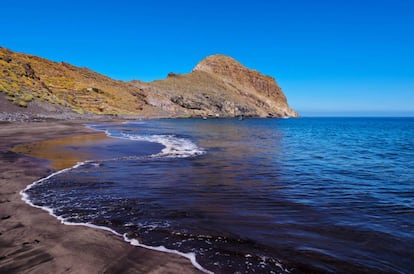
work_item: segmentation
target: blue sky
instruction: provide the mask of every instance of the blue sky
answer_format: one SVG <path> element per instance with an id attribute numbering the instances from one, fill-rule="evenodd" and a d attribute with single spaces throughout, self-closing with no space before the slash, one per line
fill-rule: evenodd
<path id="1" fill-rule="evenodd" d="M 1 5 L 0 28 L 0 45 L 15 51 L 29 53 L 57 61 L 64 61 L 91 69 L 120 80 L 140 79 L 146 81 L 165 78 L 168 72 L 187 73 L 201 60 L 210 54 L 221 53 L 231 56 L 246 66 L 275 77 L 287 96 L 291 106 L 303 115 L 414 115 L 414 1 L 409 0 L 365 1 L 297 1 L 293 0 L 217 1 L 127 1 L 123 0 L 113 1 L 47 1 L 3 0 Z"/>

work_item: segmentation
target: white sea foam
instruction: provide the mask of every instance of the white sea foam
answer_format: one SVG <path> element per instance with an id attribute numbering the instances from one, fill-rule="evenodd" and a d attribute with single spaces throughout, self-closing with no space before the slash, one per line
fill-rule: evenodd
<path id="1" fill-rule="evenodd" d="M 140 141 L 144 141 L 162 144 L 165 147 L 160 153 L 152 155 L 154 157 L 160 157 L 183 158 L 192 157 L 204 154 L 206 152 L 190 140 L 184 138 L 180 138 L 173 135 L 142 135 L 128 134 L 122 133 L 122 137 L 132 140 Z"/>
<path id="2" fill-rule="evenodd" d="M 144 121 L 125 121 L 121 123 L 124 124 L 130 124 L 134 125 L 141 124 L 146 124 L 146 122 Z"/>
<path id="3" fill-rule="evenodd" d="M 55 214 L 53 209 L 49 207 L 36 205 L 32 203 L 26 191 L 36 185 L 57 175 L 77 168 L 83 165 L 90 163 L 94 166 L 100 166 L 96 162 L 90 161 L 87 161 L 78 163 L 72 167 L 58 171 L 46 177 L 36 181 L 29 185 L 19 193 L 21 194 L 22 200 L 31 206 L 37 208 L 47 211 L 51 215 L 58 219 L 62 224 L 69 225 L 84 226 L 96 229 L 99 229 L 111 232 L 116 235 L 124 238 L 124 240 L 132 245 L 152 250 L 180 255 L 190 260 L 194 267 L 205 273 L 214 273 L 204 268 L 197 262 L 195 253 L 183 253 L 179 251 L 160 246 L 155 247 L 142 244 L 137 240 L 128 238 L 126 234 L 122 235 L 114 230 L 104 226 L 100 226 L 89 223 L 80 223 L 68 222 L 62 217 Z M 122 134 L 122 136 L 114 136 L 107 130 L 103 130 L 109 137 L 128 139 L 132 140 L 153 142 L 162 144 L 165 148 L 158 154 L 151 155 L 151 157 L 168 157 L 183 158 L 197 156 L 205 153 L 203 149 L 200 148 L 195 144 L 189 140 L 183 138 L 179 138 L 172 135 L 153 135 L 145 136 L 129 134 Z M 91 126 L 88 127 L 92 129 L 97 130 Z"/>
<path id="4" fill-rule="evenodd" d="M 181 138 L 174 135 L 142 135 L 127 133 L 114 133 L 109 130 L 95 128 L 93 125 L 87 125 L 88 128 L 98 131 L 102 131 L 108 136 L 114 138 L 125 139 L 137 141 L 143 141 L 155 143 L 158 143 L 164 146 L 161 152 L 150 156 L 152 157 L 184 158 L 193 157 L 205 154 L 205 150 L 197 145 L 189 139 Z M 133 122 L 127 121 L 129 122 L 123 122 L 123 124 L 140 124 L 146 123 L 141 121 Z M 131 155 L 130 157 L 124 157 L 127 158 L 132 158 L 135 156 Z"/>
<path id="5" fill-rule="evenodd" d="M 189 252 L 191 253 L 183 253 L 176 250 L 166 248 L 165 246 L 156 246 L 158 247 L 149 246 L 139 243 L 139 241 L 135 239 L 132 239 L 128 238 L 126 234 L 123 235 L 125 241 L 129 242 L 132 245 L 142 247 L 153 250 L 158 251 L 175 254 L 182 256 L 189 259 L 193 265 L 194 266 L 205 273 L 213 274 L 215 272 L 212 272 L 204 268 L 197 262 L 195 253 Z"/>
<path id="6" fill-rule="evenodd" d="M 90 162 L 86 161 L 84 162 L 78 162 L 75 166 L 61 170 L 51 174 L 44 178 L 38 180 L 29 185 L 24 189 L 20 193 L 23 201 L 33 207 L 41 209 L 46 211 L 52 216 L 58 219 L 62 224 L 76 226 L 86 226 L 86 227 L 108 231 L 118 236 L 123 237 L 124 240 L 134 246 L 137 246 L 148 249 L 168 253 L 176 254 L 186 258 L 190 260 L 194 267 L 205 273 L 214 273 L 204 268 L 196 261 L 196 257 L 194 253 L 183 253 L 173 249 L 169 249 L 163 246 L 159 246 L 155 247 L 142 244 L 137 240 L 128 238 L 126 234 L 123 235 L 112 229 L 104 226 L 100 226 L 89 223 L 76 223 L 67 221 L 62 217 L 55 214 L 53 209 L 49 207 L 45 206 L 40 206 L 33 204 L 29 198 L 29 195 L 25 192 L 34 186 L 57 175 L 79 167 Z"/>

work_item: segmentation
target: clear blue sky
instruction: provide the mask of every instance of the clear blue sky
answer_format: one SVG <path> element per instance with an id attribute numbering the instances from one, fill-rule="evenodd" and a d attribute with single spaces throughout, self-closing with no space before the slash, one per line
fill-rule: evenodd
<path id="1" fill-rule="evenodd" d="M 2 0 L 0 16 L 0 45 L 15 51 L 29 53 L 57 61 L 63 61 L 86 67 L 117 79 L 125 80 L 138 79 L 146 81 L 164 78 L 168 72 L 187 73 L 204 57 L 217 53 L 229 55 L 249 67 L 275 77 L 287 96 L 291 106 L 303 115 L 414 115 L 414 0 L 363 1 L 346 0 L 330 1 L 261 0 L 249 1 L 182 1 L 178 0 L 172 1 L 86 1 L 50 1 Z"/>

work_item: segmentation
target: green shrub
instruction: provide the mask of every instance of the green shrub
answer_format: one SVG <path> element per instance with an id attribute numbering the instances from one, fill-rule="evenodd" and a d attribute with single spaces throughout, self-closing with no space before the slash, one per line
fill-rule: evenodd
<path id="1" fill-rule="evenodd" d="M 85 113 L 84 110 L 78 108 L 73 110 L 79 114 L 84 114 Z"/>
<path id="2" fill-rule="evenodd" d="M 28 94 L 24 95 L 21 97 L 22 100 L 26 102 L 30 102 L 34 99 L 33 96 L 34 95 Z"/>
<path id="3" fill-rule="evenodd" d="M 27 107 L 27 103 L 24 101 L 18 101 L 17 104 L 19 107 L 23 107 L 26 108 Z"/>

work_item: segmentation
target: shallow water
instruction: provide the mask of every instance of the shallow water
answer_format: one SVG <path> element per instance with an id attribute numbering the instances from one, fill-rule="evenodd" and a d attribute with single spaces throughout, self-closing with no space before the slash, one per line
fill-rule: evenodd
<path id="1" fill-rule="evenodd" d="M 110 149 L 103 147 L 101 155 L 89 162 L 45 180 L 26 191 L 32 203 L 54 209 L 54 214 L 72 222 L 84 222 L 108 227 L 150 246 L 163 246 L 186 253 L 191 252 L 196 254 L 197 261 L 206 269 L 219 273 L 286 273 L 334 272 L 345 273 L 365 272 L 414 273 L 414 131 L 414 118 L 304 118 L 300 119 L 196 120 L 159 120 L 113 125 L 92 125 L 94 129 L 106 131 L 110 136 L 132 140 Z M 147 142 L 162 144 L 159 149 Z"/>

